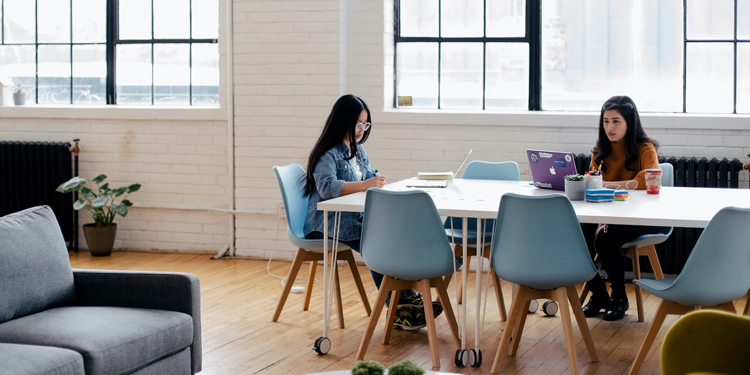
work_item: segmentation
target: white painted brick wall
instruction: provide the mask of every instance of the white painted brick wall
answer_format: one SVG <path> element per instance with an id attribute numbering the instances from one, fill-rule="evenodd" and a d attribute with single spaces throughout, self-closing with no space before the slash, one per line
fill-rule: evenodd
<path id="1" fill-rule="evenodd" d="M 238 210 L 276 210 L 281 199 L 272 166 L 304 162 L 336 98 L 346 92 L 363 97 L 373 110 L 373 133 L 366 146 L 374 165 L 392 180 L 406 178 L 424 170 L 454 170 L 469 148 L 475 149 L 471 159 L 518 161 L 524 178 L 530 178 L 525 151 L 528 147 L 587 153 L 595 142 L 595 122 L 588 127 L 543 127 L 467 125 L 461 115 L 446 115 L 455 122 L 436 124 L 415 124 L 408 121 L 382 123 L 382 111 L 391 109 L 393 88 L 393 5 L 391 0 L 296 0 L 272 1 L 234 0 L 234 7 L 235 177 Z M 134 199 L 144 203 L 225 207 L 227 186 L 226 121 L 151 122 L 127 120 L 96 121 L 0 119 L 0 139 L 67 140 L 80 136 L 83 140 L 81 167 L 85 178 L 106 171 L 117 182 L 140 181 L 145 187 Z M 137 208 L 121 224 L 117 247 L 171 251 L 217 251 L 227 239 L 227 215 L 219 213 Z M 738 130 L 702 129 L 659 128 L 658 118 L 645 123 L 648 133 L 662 142 L 663 155 L 739 158 L 745 162 L 750 149 L 750 130 Z M 291 259 L 295 251 L 286 240 L 286 222 L 274 215 L 240 214 L 236 218 L 237 255 L 268 258 L 276 247 L 275 258 Z M 226 58 L 226 47 L 221 39 L 222 73 Z M 225 104 L 226 75 L 222 74 L 222 100 Z M 747 187 L 747 172 L 742 172 L 742 185 Z M 223 0 L 221 14 L 225 15 Z"/>

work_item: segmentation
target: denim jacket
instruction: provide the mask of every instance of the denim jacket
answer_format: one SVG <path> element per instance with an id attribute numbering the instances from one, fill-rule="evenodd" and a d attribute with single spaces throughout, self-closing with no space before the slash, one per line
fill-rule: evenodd
<path id="1" fill-rule="evenodd" d="M 370 166 L 369 159 L 362 145 L 358 144 L 359 156 L 350 160 L 344 160 L 351 154 L 348 147 L 344 142 L 326 152 L 314 167 L 313 174 L 315 181 L 315 187 L 309 198 L 308 210 L 304 230 L 306 236 L 314 231 L 324 232 L 323 211 L 318 211 L 317 206 L 318 202 L 340 197 L 342 193 L 344 182 L 356 182 L 357 178 L 351 163 L 358 163 L 362 172 L 364 181 L 375 176 L 375 172 Z M 362 228 L 361 213 L 351 213 L 341 212 L 339 239 L 345 241 L 359 240 Z M 329 212 L 328 219 L 328 233 L 332 238 L 334 229 L 335 219 L 333 212 Z"/>

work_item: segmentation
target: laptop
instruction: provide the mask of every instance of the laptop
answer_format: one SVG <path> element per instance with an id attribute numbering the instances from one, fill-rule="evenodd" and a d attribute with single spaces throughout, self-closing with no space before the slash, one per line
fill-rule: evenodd
<path id="1" fill-rule="evenodd" d="M 534 184 L 538 188 L 565 191 L 564 177 L 567 175 L 573 175 L 577 174 L 573 154 L 568 152 L 559 152 L 536 150 L 527 150 L 527 154 Z"/>
<path id="2" fill-rule="evenodd" d="M 425 188 L 446 188 L 453 180 L 460 171 L 471 154 L 473 150 L 470 150 L 463 161 L 450 180 L 421 180 L 417 179 L 413 180 L 409 180 L 406 184 L 406 187 Z"/>

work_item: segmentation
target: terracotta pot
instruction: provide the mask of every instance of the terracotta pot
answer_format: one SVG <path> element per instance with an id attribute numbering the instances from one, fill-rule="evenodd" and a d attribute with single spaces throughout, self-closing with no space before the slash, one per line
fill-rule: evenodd
<path id="1" fill-rule="evenodd" d="M 109 256 L 112 251 L 116 236 L 117 224 L 106 227 L 96 227 L 95 224 L 84 224 L 83 229 L 87 244 L 92 256 Z"/>

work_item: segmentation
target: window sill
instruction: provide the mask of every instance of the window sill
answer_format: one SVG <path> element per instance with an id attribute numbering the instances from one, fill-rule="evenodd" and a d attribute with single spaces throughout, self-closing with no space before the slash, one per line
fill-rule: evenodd
<path id="1" fill-rule="evenodd" d="M 594 128 L 598 125 L 599 112 L 528 111 L 487 112 L 465 111 L 398 109 L 388 109 L 373 114 L 374 122 L 386 124 L 413 124 L 462 126 L 460 125 L 483 126 L 559 127 L 564 128 Z M 744 114 L 694 114 L 672 113 L 639 113 L 646 128 L 677 129 L 746 130 L 750 130 L 750 115 Z"/>
<path id="2" fill-rule="evenodd" d="M 140 106 L 74 105 L 56 106 L 28 105 L 26 106 L 10 107 L 0 106 L 0 118 L 34 118 L 57 119 L 101 119 L 154 120 L 180 120 L 197 121 L 228 120 L 226 108 L 208 107 L 168 107 Z"/>

